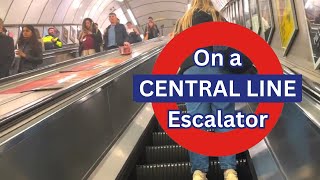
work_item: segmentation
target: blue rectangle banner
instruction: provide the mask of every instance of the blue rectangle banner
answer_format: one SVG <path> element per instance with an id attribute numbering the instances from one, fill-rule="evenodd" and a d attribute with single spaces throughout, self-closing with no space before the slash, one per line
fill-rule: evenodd
<path id="1" fill-rule="evenodd" d="M 139 102 L 302 102 L 302 75 L 134 75 L 133 84 L 133 93 L 134 101 Z"/>

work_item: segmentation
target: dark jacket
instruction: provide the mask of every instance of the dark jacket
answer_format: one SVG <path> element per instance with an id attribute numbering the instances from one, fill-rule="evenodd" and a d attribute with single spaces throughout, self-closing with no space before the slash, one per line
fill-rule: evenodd
<path id="1" fill-rule="evenodd" d="M 158 37 L 160 32 L 156 24 L 153 24 L 155 25 L 151 28 L 150 29 L 147 23 L 145 30 L 145 36 L 146 36 L 148 32 L 148 40 Z"/>
<path id="2" fill-rule="evenodd" d="M 12 38 L 1 33 L 0 34 L 0 78 L 3 78 L 9 75 L 9 69 L 14 59 L 14 42 Z"/>
<path id="3" fill-rule="evenodd" d="M 132 44 L 137 43 L 142 41 L 142 39 L 138 34 L 137 36 L 136 32 L 132 32 L 128 34 L 129 36 L 129 42 Z"/>
<path id="4" fill-rule="evenodd" d="M 28 43 L 30 42 L 26 42 L 22 45 L 19 45 L 19 48 L 26 54 L 26 58 L 21 58 L 19 66 L 19 73 L 35 69 L 37 68 L 37 66 L 43 63 L 42 54 L 42 48 L 40 42 L 39 43 L 36 48 L 34 48 Z"/>
<path id="5" fill-rule="evenodd" d="M 244 73 L 249 70 L 253 67 L 253 65 L 249 58 L 240 52 L 232 48 L 227 48 L 224 50 L 218 50 L 223 53 L 224 65 L 224 69 L 229 72 L 234 73 Z M 203 11 L 197 11 L 193 16 L 193 26 L 196 25 L 207 22 L 212 22 L 213 20 L 212 15 L 207 13 Z M 232 67 L 229 62 L 230 58 L 230 55 L 234 53 L 238 53 L 241 57 L 242 63 L 243 63 L 243 67 L 239 68 L 240 67 Z M 181 66 L 180 69 L 179 74 L 183 74 L 184 71 L 193 66 L 195 66 L 194 59 L 193 55 L 190 55 Z M 214 49 L 213 47 L 205 47 L 202 49 L 206 49 L 209 53 L 213 53 Z M 220 21 L 224 22 L 228 22 L 219 14 L 221 13 L 217 13 L 217 16 L 220 17 Z M 205 58 L 200 56 L 199 58 L 200 62 L 202 58 Z"/>
<path id="6" fill-rule="evenodd" d="M 96 30 L 98 31 L 94 34 L 95 36 L 94 35 L 95 43 L 95 50 L 96 52 L 100 52 L 101 50 L 101 46 L 103 42 L 102 35 L 102 34 L 100 30 Z"/>
<path id="7" fill-rule="evenodd" d="M 124 42 L 129 42 L 129 37 L 125 27 L 123 24 L 118 24 L 115 26 L 115 30 L 116 40 L 117 46 L 123 46 L 124 44 Z M 112 25 L 109 25 L 106 30 L 105 34 L 104 35 L 104 49 L 107 50 L 108 48 L 108 33 L 111 26 Z"/>

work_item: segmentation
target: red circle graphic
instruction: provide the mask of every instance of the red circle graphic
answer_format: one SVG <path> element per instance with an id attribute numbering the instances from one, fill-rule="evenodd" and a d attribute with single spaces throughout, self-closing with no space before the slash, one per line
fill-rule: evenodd
<path id="1" fill-rule="evenodd" d="M 280 62 L 270 46 L 259 36 L 253 32 L 245 28 L 235 24 L 220 22 L 211 22 L 194 26 L 181 33 L 168 43 L 159 56 L 156 62 L 153 70 L 153 74 L 158 75 L 171 75 L 176 74 L 180 66 L 186 58 L 199 48 L 217 45 L 231 47 L 240 51 L 248 57 L 255 65 L 260 75 L 281 75 L 283 72 Z M 266 128 L 262 129 L 258 128 L 252 129 L 236 129 L 232 131 L 224 133 L 210 133 L 195 128 L 183 129 L 168 129 L 168 117 L 167 115 L 169 110 L 178 110 L 177 103 L 152 103 L 155 114 L 161 126 L 168 135 L 176 142 L 183 147 L 193 152 L 209 156 L 224 156 L 231 155 L 243 152 L 249 149 L 261 141 L 269 134 L 276 124 L 281 114 L 284 103 L 260 103 L 257 108 L 255 114 L 269 113 L 270 117 L 266 122 Z"/>

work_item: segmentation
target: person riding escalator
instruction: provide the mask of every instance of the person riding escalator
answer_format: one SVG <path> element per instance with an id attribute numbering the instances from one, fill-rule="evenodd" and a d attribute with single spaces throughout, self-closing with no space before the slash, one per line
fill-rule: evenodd
<path id="1" fill-rule="evenodd" d="M 52 27 L 48 29 L 48 35 L 46 35 L 46 36 L 42 38 L 45 48 L 45 50 L 49 50 L 53 49 L 62 48 L 63 44 L 59 38 L 57 36 L 56 38 L 55 32 L 55 28 Z"/>
<path id="2" fill-rule="evenodd" d="M 42 54 L 42 46 L 38 39 L 36 35 L 36 32 L 34 27 L 30 25 L 24 25 L 22 29 L 22 31 L 18 40 L 15 53 L 16 57 L 12 66 L 13 70 L 13 74 L 32 70 L 36 69 L 39 65 L 43 63 Z"/>

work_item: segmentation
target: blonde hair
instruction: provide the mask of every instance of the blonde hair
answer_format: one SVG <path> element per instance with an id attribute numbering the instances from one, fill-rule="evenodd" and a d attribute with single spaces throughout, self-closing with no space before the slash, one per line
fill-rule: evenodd
<path id="1" fill-rule="evenodd" d="M 192 22 L 194 13 L 197 11 L 202 11 L 207 13 L 211 15 L 213 19 L 213 21 L 220 21 L 221 19 L 217 12 L 217 10 L 215 9 L 211 0 L 192 0 L 191 6 L 189 10 L 188 9 L 184 15 L 183 15 L 181 19 L 178 20 L 175 26 L 174 33 L 174 35 L 176 35 L 192 26 Z"/>

